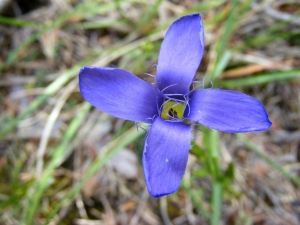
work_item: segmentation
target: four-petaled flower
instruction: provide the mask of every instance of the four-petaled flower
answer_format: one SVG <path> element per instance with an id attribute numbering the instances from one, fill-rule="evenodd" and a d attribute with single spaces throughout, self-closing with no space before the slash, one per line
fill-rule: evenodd
<path id="1" fill-rule="evenodd" d="M 216 130 L 233 133 L 242 132 L 261 131 L 270 127 L 271 123 L 264 107 L 257 99 L 239 92 L 211 88 L 205 89 L 191 90 L 191 85 L 204 52 L 204 30 L 201 16 L 197 13 L 183 17 L 173 23 L 167 32 L 162 44 L 159 55 L 157 67 L 156 84 L 152 85 L 140 79 L 131 73 L 121 69 L 110 68 L 85 67 L 80 70 L 79 77 L 80 90 L 83 97 L 94 106 L 100 110 L 126 120 L 131 120 L 151 124 L 145 143 L 143 155 L 143 167 L 145 180 L 149 193 L 155 198 L 175 192 L 178 188 L 184 173 L 189 153 L 191 137 L 191 121 L 195 122 Z"/>

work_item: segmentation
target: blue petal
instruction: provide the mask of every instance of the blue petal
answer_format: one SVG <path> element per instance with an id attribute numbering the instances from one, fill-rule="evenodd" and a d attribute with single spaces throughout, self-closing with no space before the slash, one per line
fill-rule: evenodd
<path id="1" fill-rule="evenodd" d="M 186 110 L 184 118 L 196 121 L 210 128 L 226 132 L 236 133 L 241 132 L 245 132 L 260 131 L 268 129 L 271 125 L 264 107 L 257 99 L 239 92 L 216 89 L 201 89 L 192 93 L 190 97 L 189 106 Z"/>
<path id="2" fill-rule="evenodd" d="M 145 144 L 143 156 L 143 165 L 145 180 L 149 192 L 154 198 L 173 193 L 178 189 L 186 167 L 190 145 L 191 131 L 190 126 L 182 123 L 166 121 L 158 117 L 154 121 L 149 131 Z"/>
<path id="3" fill-rule="evenodd" d="M 157 73 L 157 85 L 160 90 L 167 88 L 163 93 L 170 94 L 186 94 L 189 90 L 192 81 L 198 68 L 204 52 L 204 30 L 201 16 L 198 14 L 193 14 L 191 15 L 185 16 L 176 21 L 172 24 L 167 32 L 161 47 L 158 60 Z"/>
<path id="4" fill-rule="evenodd" d="M 152 118 L 158 113 L 157 106 L 158 89 L 154 87 L 130 73 L 124 70 L 111 68 L 83 67 L 79 73 L 79 85 L 81 94 L 87 101 L 100 110 L 126 120 L 131 120 L 139 122 L 152 123 Z"/>

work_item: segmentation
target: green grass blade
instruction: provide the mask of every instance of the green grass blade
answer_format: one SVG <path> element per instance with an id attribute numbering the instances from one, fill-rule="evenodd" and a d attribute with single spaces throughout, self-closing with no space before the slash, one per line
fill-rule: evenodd
<path id="1" fill-rule="evenodd" d="M 85 183 L 114 155 L 119 151 L 126 146 L 131 143 L 139 137 L 145 133 L 143 132 L 137 132 L 136 127 L 132 127 L 126 132 L 112 141 L 103 148 L 97 158 L 92 164 L 86 172 L 81 181 L 75 185 L 67 195 L 57 204 L 53 210 L 49 215 L 44 223 L 44 225 L 49 224 L 50 220 L 52 220 L 59 210 L 66 204 L 72 201 L 73 201 L 74 197 L 78 194 Z"/>
<path id="2" fill-rule="evenodd" d="M 43 94 L 33 101 L 25 111 L 23 112 L 16 118 L 6 125 L 2 125 L 2 129 L 0 132 L 0 139 L 4 137 L 10 133 L 11 131 L 17 127 L 18 123 L 44 103 L 47 99 L 55 93 L 72 78 L 76 76 L 81 66 L 80 65 L 76 65 L 68 71 L 63 74 L 49 85 L 45 90 Z"/>
<path id="3" fill-rule="evenodd" d="M 20 19 L 12 18 L 1 16 L 0 17 L 0 24 L 11 25 L 11 26 L 20 27 L 24 27 L 37 28 L 41 27 L 41 25 L 40 23 L 32 22 Z"/>
<path id="4" fill-rule="evenodd" d="M 16 49 L 10 52 L 8 57 L 5 63 L 4 67 L 10 66 L 15 62 L 17 61 L 17 56 L 18 58 L 19 53 L 25 49 L 36 41 L 37 41 L 40 36 L 47 31 L 56 28 L 61 27 L 67 20 L 73 16 L 78 16 L 82 14 L 83 15 L 87 16 L 86 12 L 89 12 L 89 15 L 93 14 L 104 13 L 110 11 L 114 9 L 114 4 L 112 3 L 102 4 L 100 8 L 99 5 L 99 1 L 97 0 L 93 0 L 95 1 L 88 1 L 81 3 L 72 10 L 69 11 L 58 16 L 52 23 L 48 24 L 41 24 L 40 29 L 41 27 L 41 29 L 37 31 L 26 40 Z"/>
<path id="5" fill-rule="evenodd" d="M 215 85 L 227 88 L 236 88 L 246 86 L 251 86 L 255 85 L 264 84 L 270 82 L 283 80 L 286 81 L 287 79 L 298 78 L 300 77 L 300 69 L 294 69 L 296 70 L 285 71 L 275 72 L 271 73 L 261 74 L 251 76 L 242 78 L 223 80 L 214 82 Z"/>
<path id="6" fill-rule="evenodd" d="M 233 54 L 232 53 L 231 51 L 227 50 L 220 59 L 217 63 L 211 77 L 212 82 L 213 81 L 224 71 L 231 59 Z"/>
<path id="7" fill-rule="evenodd" d="M 149 5 L 143 14 L 143 15 L 140 19 L 140 21 L 138 25 L 137 24 L 137 29 L 140 30 L 141 30 L 141 28 L 145 29 L 145 27 L 147 28 L 150 24 L 150 28 L 152 26 L 152 22 L 154 17 L 157 13 L 158 9 L 162 2 L 162 0 L 156 0 L 156 1 L 153 5 Z"/>
<path id="8" fill-rule="evenodd" d="M 28 195 L 29 203 L 30 207 L 25 208 L 24 217 L 24 224 L 32 224 L 33 219 L 36 212 L 39 206 L 39 203 L 45 190 L 50 184 L 49 180 L 50 180 L 56 167 L 60 164 L 61 160 L 65 158 L 64 155 L 66 155 L 68 146 L 74 137 L 79 127 L 83 121 L 91 107 L 91 105 L 87 102 L 83 104 L 83 105 L 77 116 L 71 121 L 70 125 L 67 130 L 61 143 L 57 147 L 53 149 L 54 153 L 50 162 L 40 178 L 29 192 L 29 197 Z"/>
<path id="9" fill-rule="evenodd" d="M 222 39 L 221 39 L 217 48 L 217 63 L 223 56 L 223 54 L 234 29 L 236 24 L 236 17 L 235 19 L 236 13 L 237 8 L 238 9 L 237 4 L 238 6 L 238 0 L 234 0 L 232 4 L 231 10 L 230 10 L 229 14 L 224 30 L 224 34 L 222 35 Z"/>
<path id="10" fill-rule="evenodd" d="M 287 171 L 278 164 L 272 160 L 267 155 L 262 152 L 262 150 L 249 139 L 243 134 L 237 134 L 237 136 L 248 148 L 254 152 L 262 159 L 266 162 L 272 167 L 281 173 L 292 181 L 299 186 L 300 186 L 300 179 L 296 177 Z"/>
<path id="11" fill-rule="evenodd" d="M 69 70 L 63 74 L 49 85 L 45 90 L 43 94 L 31 103 L 27 109 L 16 118 L 7 124 L 2 124 L 2 129 L 0 132 L 0 139 L 4 137 L 17 127 L 18 123 L 35 110 L 43 104 L 46 100 L 60 89 L 64 85 L 77 75 L 79 71 L 82 66 L 87 65 L 93 64 L 95 66 L 104 66 L 108 64 L 112 61 L 129 52 L 149 42 L 153 42 L 157 40 L 162 38 L 164 33 L 162 32 L 157 32 L 147 37 L 137 40 L 122 47 L 116 47 L 108 52 L 101 52 L 101 54 L 106 56 L 96 61 L 94 60 L 100 56 L 98 55 L 94 56 L 90 59 L 85 60 L 79 63 Z"/>

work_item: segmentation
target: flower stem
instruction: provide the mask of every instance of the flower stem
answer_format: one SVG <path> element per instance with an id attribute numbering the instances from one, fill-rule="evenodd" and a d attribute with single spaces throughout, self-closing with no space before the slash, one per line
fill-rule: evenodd
<path id="1" fill-rule="evenodd" d="M 213 210 L 213 213 L 211 217 L 211 225 L 218 225 L 220 221 L 221 217 L 222 203 L 222 190 L 223 186 L 221 182 L 219 180 L 215 179 L 214 179 L 213 183 L 212 198 L 212 202 L 211 202 Z"/>
<path id="2" fill-rule="evenodd" d="M 220 221 L 221 216 L 222 204 L 222 191 L 223 187 L 222 180 L 222 175 L 220 167 L 220 163 L 219 142 L 219 135 L 218 131 L 206 129 L 203 133 L 204 135 L 204 141 L 206 146 L 206 150 L 208 155 L 208 159 L 209 167 L 213 169 L 211 171 L 212 181 L 213 179 L 212 188 L 212 195 L 211 202 L 212 214 L 210 218 L 210 221 L 211 225 L 218 225 Z"/>

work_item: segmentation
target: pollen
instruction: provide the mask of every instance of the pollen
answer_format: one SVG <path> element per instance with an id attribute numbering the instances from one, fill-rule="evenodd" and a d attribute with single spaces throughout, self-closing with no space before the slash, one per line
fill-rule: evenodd
<path id="1" fill-rule="evenodd" d="M 163 106 L 163 108 L 161 114 L 161 118 L 166 119 L 164 120 L 182 119 L 183 119 L 183 116 L 186 105 L 185 103 L 180 103 L 173 101 L 166 101 Z"/>

